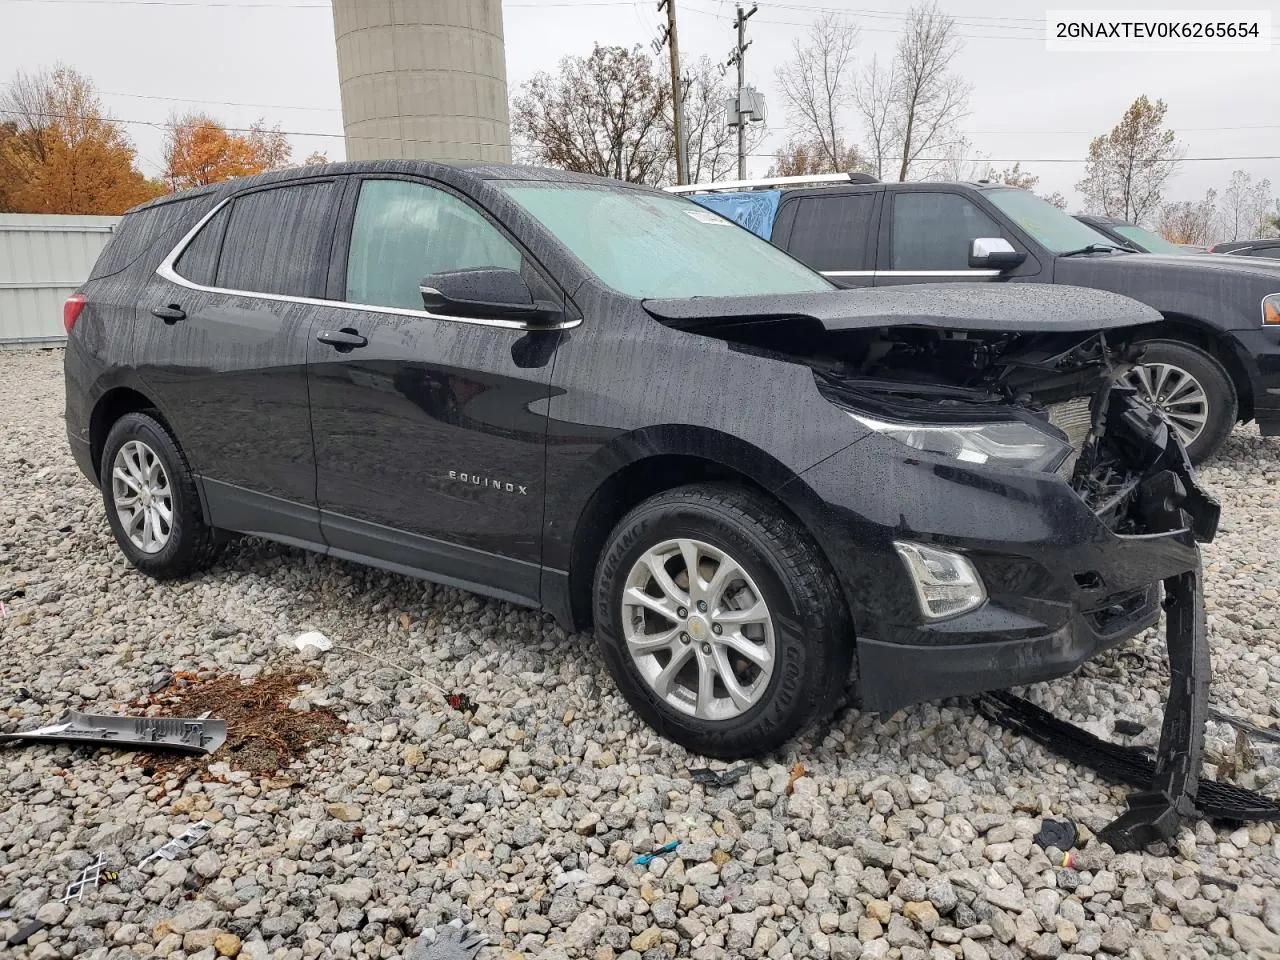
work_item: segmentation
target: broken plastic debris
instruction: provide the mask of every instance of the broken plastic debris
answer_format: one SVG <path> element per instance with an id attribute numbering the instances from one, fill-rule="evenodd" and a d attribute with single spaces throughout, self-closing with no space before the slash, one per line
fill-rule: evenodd
<path id="1" fill-rule="evenodd" d="M 189 850 L 202 841 L 214 825 L 210 820 L 203 819 L 177 837 L 170 840 L 138 863 L 140 869 L 153 860 L 163 859 L 171 861 L 181 854 Z"/>
<path id="2" fill-rule="evenodd" d="M 66 904 L 72 900 L 82 901 L 85 889 L 93 890 L 97 888 L 104 874 L 105 858 L 103 854 L 99 853 L 96 860 L 91 864 L 83 869 L 77 877 L 69 883 L 63 896 L 58 902 Z"/>
<path id="3" fill-rule="evenodd" d="M 293 644 L 300 651 L 304 652 L 310 647 L 322 652 L 330 650 L 333 645 L 331 640 L 319 631 L 309 631 L 301 634 L 293 640 Z"/>
<path id="4" fill-rule="evenodd" d="M 661 856 L 675 851 L 679 845 L 679 840 L 672 840 L 650 853 L 637 856 L 633 862 L 637 865 L 646 865 Z"/>
<path id="5" fill-rule="evenodd" d="M 487 942 L 487 937 L 471 923 L 464 924 L 459 917 L 441 927 L 424 929 L 408 953 L 408 960 L 472 960 Z"/>
<path id="6" fill-rule="evenodd" d="M 462 713 L 474 713 L 476 709 L 476 705 L 467 693 L 455 694 L 446 695 L 445 700 L 450 707 Z"/>
<path id="7" fill-rule="evenodd" d="M 8 946 L 18 946 L 26 943 L 28 939 L 36 933 L 46 928 L 47 924 L 43 921 L 33 920 L 19 928 L 6 942 Z"/>
<path id="8" fill-rule="evenodd" d="M 1134 736 L 1140 734 L 1146 729 L 1145 725 L 1132 720 L 1123 718 L 1119 718 L 1115 721 L 1114 728 L 1115 733 L 1121 736 Z"/>
<path id="9" fill-rule="evenodd" d="M 1044 820 L 1040 829 L 1032 840 L 1043 849 L 1054 847 L 1065 853 L 1071 850 L 1078 841 L 1078 832 L 1076 826 L 1068 821 Z"/>
<path id="10" fill-rule="evenodd" d="M 69 711 L 57 723 L 32 730 L 0 734 L 0 741 L 38 740 L 76 742 L 92 742 L 104 745 L 120 745 L 132 748 L 163 748 L 192 753 L 211 753 L 226 741 L 227 730 L 225 722 L 211 719 L 98 715 Z"/>
<path id="11" fill-rule="evenodd" d="M 738 781 L 748 772 L 748 768 L 744 763 L 735 767 L 720 771 L 709 768 L 692 769 L 689 771 L 691 780 L 696 783 L 724 787 L 732 785 Z"/>

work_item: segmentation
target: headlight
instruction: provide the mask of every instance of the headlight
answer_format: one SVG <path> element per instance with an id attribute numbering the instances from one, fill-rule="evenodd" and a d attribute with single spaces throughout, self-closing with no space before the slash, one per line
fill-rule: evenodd
<path id="1" fill-rule="evenodd" d="M 940 620 L 973 610 L 982 605 L 986 599 L 985 589 L 976 570 L 968 559 L 956 553 L 907 541 L 895 541 L 894 546 L 910 574 L 922 615 L 929 620 Z"/>
<path id="2" fill-rule="evenodd" d="M 1069 444 L 1022 421 L 1012 421 L 977 424 L 949 424 L 927 425 L 881 421 L 846 410 L 853 419 L 865 427 L 920 451 L 948 456 L 961 461 L 1053 472 L 1072 451 Z"/>
<path id="3" fill-rule="evenodd" d="M 1263 320 L 1264 324 L 1275 324 L 1280 325 L 1280 293 L 1276 293 L 1265 297 L 1262 302 Z"/>

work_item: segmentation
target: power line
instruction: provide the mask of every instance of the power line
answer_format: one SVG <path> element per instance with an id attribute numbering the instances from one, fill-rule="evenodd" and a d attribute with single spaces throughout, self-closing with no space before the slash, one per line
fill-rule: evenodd
<path id="1" fill-rule="evenodd" d="M 924 157 L 914 158 L 922 162 L 944 162 L 957 159 L 961 162 L 1020 163 L 1086 163 L 1087 158 L 1039 158 L 1017 157 L 1001 158 L 981 156 L 962 158 L 940 157 Z M 1155 161 L 1167 163 L 1280 160 L 1280 154 L 1272 155 L 1230 155 L 1171 158 Z M 362 136 L 357 139 L 412 143 L 511 147 L 509 143 L 478 141 L 453 141 L 377 136 Z M 141 125 L 163 130 L 171 129 L 176 125 L 166 122 L 92 116 L 78 118 L 100 122 Z M 345 139 L 345 134 L 315 131 L 281 130 L 266 127 L 266 132 L 278 133 L 287 136 Z M 52 119 L 77 119 L 66 115 L 41 112 L 28 115 Z M 221 126 L 226 132 L 253 133 L 255 128 Z M 755 152 L 746 155 L 756 157 L 775 157 L 774 153 Z M 20 111 L 0 110 L 0 114 L 23 115 Z"/>

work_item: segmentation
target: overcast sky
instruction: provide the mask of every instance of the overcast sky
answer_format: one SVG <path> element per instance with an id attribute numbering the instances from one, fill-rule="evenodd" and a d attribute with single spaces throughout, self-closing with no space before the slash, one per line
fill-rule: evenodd
<path id="1" fill-rule="evenodd" d="M 0 0 L 0 71 L 35 70 L 62 60 L 93 78 L 113 116 L 126 121 L 148 174 L 159 171 L 163 124 L 172 112 L 202 108 L 230 126 L 246 126 L 260 117 L 290 132 L 296 159 L 321 149 L 333 160 L 343 157 L 332 15 L 324 0 Z M 1280 85 L 1277 81 L 1277 47 L 1266 53 L 1046 53 L 1042 7 L 1031 3 L 995 5 L 979 0 L 940 0 L 941 9 L 957 18 L 964 45 L 953 66 L 975 87 L 964 128 L 977 151 L 1001 165 L 1017 160 L 1040 177 L 1043 191 L 1060 190 L 1074 202 L 1089 139 L 1117 124 L 1129 102 L 1142 93 L 1169 103 L 1168 121 L 1189 157 L 1280 155 Z M 561 56 L 588 53 L 593 44 L 647 44 L 665 19 L 652 0 L 507 0 L 504 4 L 508 78 L 512 93 L 538 69 L 552 70 Z M 761 0 L 749 27 L 748 82 L 765 91 L 771 110 L 766 150 L 784 137 L 786 118 L 773 73 L 789 57 L 793 43 L 825 8 L 843 11 L 859 27 L 858 58 L 890 57 L 909 4 L 890 0 Z M 724 60 L 733 42 L 733 0 L 677 0 L 682 56 Z M 1235 167 L 1280 184 L 1280 159 L 1184 162 L 1166 194 L 1171 199 L 1199 199 L 1208 187 L 1222 187 Z M 750 159 L 750 174 L 764 174 L 770 159 L 760 155 Z M 1161 8 L 1204 8 L 1210 4 L 1164 0 Z M 1089 0 L 1081 8 L 1126 8 L 1128 4 Z M 1274 10 L 1273 34 L 1280 33 L 1280 10 Z"/>

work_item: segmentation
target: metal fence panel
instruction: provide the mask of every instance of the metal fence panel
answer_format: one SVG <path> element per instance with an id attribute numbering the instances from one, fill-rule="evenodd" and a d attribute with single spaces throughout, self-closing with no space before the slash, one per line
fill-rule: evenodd
<path id="1" fill-rule="evenodd" d="M 86 278 L 99 254 L 110 239 L 111 232 L 120 217 L 16 214 L 0 214 L 0 347 L 63 342 L 62 303 Z"/>

